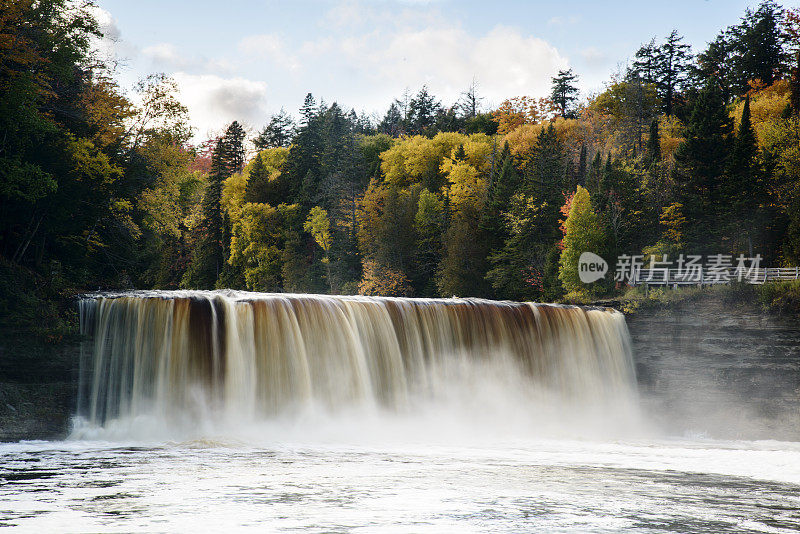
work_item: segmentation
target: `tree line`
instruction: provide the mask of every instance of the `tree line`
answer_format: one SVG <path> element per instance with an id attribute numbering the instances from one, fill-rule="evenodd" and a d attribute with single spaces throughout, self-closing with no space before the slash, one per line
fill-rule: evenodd
<path id="1" fill-rule="evenodd" d="M 4 280 L 27 279 L 17 287 L 5 282 L 6 303 L 32 284 L 48 288 L 235 288 L 247 290 L 413 296 L 475 296 L 520 300 L 582 299 L 615 290 L 611 281 L 586 288 L 576 279 L 575 258 L 584 249 L 612 259 L 622 253 L 673 257 L 681 253 L 761 254 L 765 263 L 798 265 L 800 251 L 800 14 L 766 0 L 695 55 L 676 30 L 642 45 L 601 92 L 580 100 L 573 70 L 558 71 L 548 98 L 512 97 L 494 109 L 486 109 L 475 82 L 452 105 L 443 105 L 426 87 L 393 101 L 379 121 L 307 94 L 296 120 L 281 109 L 252 140 L 236 121 L 218 137 L 194 146 L 186 108 L 179 103 L 175 83 L 164 75 L 152 75 L 138 83 L 135 105 L 115 83 L 112 67 L 97 59 L 92 44 L 101 34 L 88 9 L 70 1 L 11 0 L 0 12 L 0 252 Z"/>

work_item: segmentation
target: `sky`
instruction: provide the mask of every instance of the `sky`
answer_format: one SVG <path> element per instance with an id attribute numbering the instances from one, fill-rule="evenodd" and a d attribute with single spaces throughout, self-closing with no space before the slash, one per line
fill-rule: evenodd
<path id="1" fill-rule="evenodd" d="M 620 71 L 642 43 L 654 37 L 661 39 L 676 28 L 697 53 L 725 27 L 737 23 L 747 7 L 755 7 L 758 2 L 742 0 L 597 1 L 431 0 L 189 0 L 98 0 L 97 16 L 107 37 L 100 46 L 105 53 L 119 61 L 117 76 L 123 88 L 131 88 L 137 80 L 153 72 L 166 72 L 178 82 L 181 101 L 188 107 L 197 140 L 220 131 L 234 119 L 256 132 L 282 107 L 295 116 L 307 92 L 328 103 L 337 102 L 344 108 L 381 116 L 393 99 L 402 97 L 404 91 L 416 92 L 424 83 L 444 105 L 451 105 L 473 81 L 487 109 L 514 95 L 547 96 L 551 78 L 559 69 L 572 68 L 579 77 L 579 86 L 584 96 L 600 91 L 613 73 Z M 782 2 L 785 7 L 797 7 L 797 1 Z"/>

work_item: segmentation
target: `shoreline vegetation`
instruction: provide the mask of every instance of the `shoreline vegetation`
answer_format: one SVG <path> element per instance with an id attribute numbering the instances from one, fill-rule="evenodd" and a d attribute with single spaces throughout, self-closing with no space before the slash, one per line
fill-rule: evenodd
<path id="1" fill-rule="evenodd" d="M 800 265 L 800 11 L 765 0 L 707 43 L 692 48 L 675 29 L 642 44 L 596 94 L 580 95 L 579 74 L 568 68 L 554 73 L 549 96 L 512 95 L 495 108 L 485 107 L 478 82 L 471 83 L 456 102 L 443 103 L 425 86 L 392 101 L 384 112 L 373 117 L 309 93 L 295 116 L 282 110 L 266 118 L 262 129 L 250 132 L 235 120 L 209 139 L 197 141 L 174 79 L 156 72 L 130 88 L 120 87 L 113 62 L 102 60 L 96 46 L 103 35 L 89 3 L 14 1 L 0 16 L 0 104 L 0 329 L 33 334 L 48 343 L 71 342 L 77 334 L 77 317 L 70 300 L 74 294 L 100 289 L 238 289 L 255 291 L 429 297 L 471 296 L 499 300 L 551 302 L 617 302 L 627 311 L 694 298 L 691 290 L 620 291 L 609 280 L 583 285 L 576 270 L 579 253 L 590 250 L 609 261 L 626 254 L 673 258 L 680 254 L 760 254 L 765 266 Z M 781 313 L 796 313 L 798 289 L 788 284 L 754 289 L 751 298 Z"/>
<path id="2" fill-rule="evenodd" d="M 698 287 L 686 287 L 674 288 L 637 286 L 628 288 L 618 296 L 590 301 L 571 300 L 565 301 L 572 304 L 589 304 L 613 307 L 621 311 L 627 316 L 633 316 L 640 312 L 661 311 L 675 311 L 686 305 L 701 305 L 705 302 L 719 302 L 732 306 L 746 306 L 765 314 L 793 319 L 800 319 L 800 279 L 791 281 L 773 281 L 762 284 L 735 283 Z"/>

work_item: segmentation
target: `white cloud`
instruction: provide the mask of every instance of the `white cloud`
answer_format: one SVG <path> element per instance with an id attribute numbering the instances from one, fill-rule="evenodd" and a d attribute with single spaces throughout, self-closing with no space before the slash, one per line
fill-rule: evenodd
<path id="1" fill-rule="evenodd" d="M 144 44 L 136 55 L 136 74 L 159 71 L 172 75 L 180 85 L 181 100 L 188 108 L 199 139 L 235 119 L 259 127 L 281 107 L 294 112 L 301 104 L 305 94 L 311 91 L 317 99 L 382 115 L 393 98 L 400 97 L 406 88 L 415 93 L 423 84 L 445 105 L 453 104 L 474 79 L 478 84 L 478 91 L 486 107 L 497 105 L 507 98 L 520 95 L 543 96 L 549 93 L 550 79 L 558 70 L 570 66 L 567 58 L 553 46 L 541 38 L 513 27 L 499 25 L 482 32 L 464 29 L 456 18 L 442 14 L 436 6 L 408 3 L 388 9 L 389 0 L 373 1 L 345 0 L 336 3 L 330 11 L 311 18 L 314 37 L 308 38 L 291 32 L 254 34 L 221 45 L 210 59 L 199 54 L 198 48 L 157 41 Z M 105 12 L 110 33 L 118 35 L 113 19 Z M 590 59 L 579 55 L 578 61 Z"/>
<path id="2" fill-rule="evenodd" d="M 267 115 L 266 107 L 268 88 L 266 83 L 238 77 L 234 78 L 224 78 L 211 74 L 196 75 L 179 72 L 173 75 L 179 87 L 181 102 L 189 108 L 192 125 L 197 128 L 197 138 L 205 138 L 209 132 L 216 131 L 231 121 L 236 120 L 248 125 L 261 125 Z"/>
<path id="3" fill-rule="evenodd" d="M 293 71 L 300 69 L 300 65 L 296 58 L 286 50 L 282 40 L 279 36 L 272 34 L 260 34 L 243 37 L 239 42 L 238 47 L 240 52 L 254 58 L 267 58 L 277 65 Z"/>
<path id="4" fill-rule="evenodd" d="M 121 32 L 117 24 L 117 22 L 111 14 L 111 13 L 97 6 L 93 6 L 92 10 L 100 30 L 103 35 L 104 39 L 115 41 L 119 40 L 121 36 Z"/>
<path id="5" fill-rule="evenodd" d="M 102 38 L 96 38 L 92 40 L 92 45 L 94 49 L 99 55 L 101 59 L 110 63 L 114 63 L 120 60 L 124 59 L 124 57 L 135 53 L 135 49 L 121 39 L 121 31 L 117 24 L 116 19 L 107 11 L 97 6 L 90 6 L 90 12 L 94 17 L 98 24 L 99 29 L 102 34 Z"/>
<path id="6" fill-rule="evenodd" d="M 397 88 L 408 87 L 414 89 L 425 83 L 439 97 L 448 102 L 454 101 L 473 79 L 478 81 L 481 94 L 496 104 L 509 96 L 520 95 L 543 96 L 549 92 L 550 78 L 559 70 L 567 67 L 569 61 L 543 39 L 524 35 L 512 28 L 497 26 L 483 36 L 474 37 L 459 27 L 439 27 L 413 30 L 401 30 L 390 35 L 366 36 L 342 40 L 339 45 L 340 50 L 348 57 L 350 65 L 377 85 Z"/>
<path id="7" fill-rule="evenodd" d="M 197 57 L 179 51 L 177 47 L 170 43 L 160 43 L 143 48 L 142 55 L 149 60 L 152 66 L 157 70 L 162 70 L 170 72 L 177 71 L 201 73 L 207 72 L 226 73 L 232 71 L 232 66 L 228 63 L 224 61 Z"/>

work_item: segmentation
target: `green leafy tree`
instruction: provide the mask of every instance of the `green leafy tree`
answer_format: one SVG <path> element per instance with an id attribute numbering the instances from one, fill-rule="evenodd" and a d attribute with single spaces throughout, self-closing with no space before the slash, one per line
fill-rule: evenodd
<path id="1" fill-rule="evenodd" d="M 293 237 L 292 222 L 299 211 L 299 206 L 281 204 L 276 207 L 261 203 L 247 203 L 242 206 L 241 215 L 234 225 L 232 233 L 231 252 L 228 262 L 243 272 L 247 290 L 274 292 L 292 289 L 288 287 L 285 278 L 287 256 L 291 255 L 290 242 Z"/>
<path id="2" fill-rule="evenodd" d="M 316 206 L 311 209 L 303 227 L 305 231 L 311 234 L 317 244 L 322 248 L 324 255 L 321 262 L 326 266 L 329 288 L 335 292 L 335 282 L 331 279 L 330 260 L 329 254 L 331 246 L 331 234 L 330 229 L 331 227 L 327 212 L 319 206 Z"/>
<path id="3" fill-rule="evenodd" d="M 564 229 L 563 248 L 560 255 L 558 276 L 569 295 L 576 296 L 588 295 L 595 291 L 599 286 L 588 286 L 581 281 L 578 262 L 580 255 L 585 252 L 591 252 L 598 255 L 603 252 L 605 238 L 602 225 L 599 218 L 593 209 L 588 191 L 584 187 L 578 186 L 568 205 L 568 215 L 564 223 Z"/>

